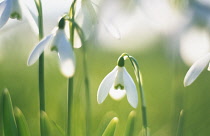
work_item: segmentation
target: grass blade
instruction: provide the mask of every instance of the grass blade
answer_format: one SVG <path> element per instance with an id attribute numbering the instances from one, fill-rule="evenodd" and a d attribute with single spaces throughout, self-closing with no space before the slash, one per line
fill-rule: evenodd
<path id="1" fill-rule="evenodd" d="M 110 122 L 104 132 L 102 136 L 114 136 L 115 131 L 117 123 L 118 123 L 119 119 L 116 117 L 114 117 Z"/>
<path id="2" fill-rule="evenodd" d="M 136 112 L 135 111 L 131 111 L 128 117 L 127 126 L 126 127 L 125 136 L 133 136 L 134 134 L 134 125 L 136 117 Z"/>
<path id="3" fill-rule="evenodd" d="M 177 132 L 176 136 L 182 136 L 183 134 L 182 135 L 183 131 L 184 117 L 184 110 L 182 110 L 180 111 L 179 122 L 178 123 Z"/>
<path id="4" fill-rule="evenodd" d="M 49 119 L 46 113 L 47 112 L 41 111 L 41 120 L 42 132 L 42 136 L 63 136 L 65 135 L 64 132 L 61 128 L 61 127 L 56 124 L 56 123 Z"/>
<path id="5" fill-rule="evenodd" d="M 16 125 L 15 118 L 14 116 L 12 103 L 10 95 L 8 90 L 6 88 L 3 92 L 3 96 L 2 94 L 3 100 L 3 118 L 4 134 L 6 136 L 18 136 L 17 126 Z"/>
<path id="6" fill-rule="evenodd" d="M 18 136 L 30 136 L 30 132 L 28 126 L 28 125 L 24 116 L 20 109 L 16 107 L 14 110 L 14 113 L 17 125 L 18 132 Z"/>

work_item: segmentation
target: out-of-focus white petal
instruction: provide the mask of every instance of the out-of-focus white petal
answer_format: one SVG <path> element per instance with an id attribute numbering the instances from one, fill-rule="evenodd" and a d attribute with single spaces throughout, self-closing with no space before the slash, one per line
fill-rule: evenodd
<path id="1" fill-rule="evenodd" d="M 210 59 L 210 53 L 208 53 L 208 54 L 202 57 L 193 64 L 188 71 L 184 79 L 184 86 L 188 86 L 195 81 L 195 80 L 207 65 L 209 63 Z"/>
<path id="2" fill-rule="evenodd" d="M 97 94 L 97 102 L 100 104 L 104 101 L 108 94 L 110 90 L 114 83 L 115 78 L 117 73 L 117 65 L 102 81 L 99 87 Z"/>
<path id="3" fill-rule="evenodd" d="M 27 20 L 28 21 L 30 26 L 31 26 L 32 29 L 35 33 L 37 36 L 39 34 L 38 23 L 38 15 L 37 15 L 30 10 L 30 8 L 26 7 L 28 6 L 23 3 L 21 3 L 21 8 L 24 14 L 24 16 Z"/>
<path id="4" fill-rule="evenodd" d="M 54 34 L 51 34 L 49 35 L 40 41 L 36 47 L 35 45 L 35 47 L 31 53 L 28 59 L 27 65 L 29 66 L 35 63 L 39 58 L 42 53 L 46 48 L 49 44 L 53 38 L 54 36 Z"/>
<path id="5" fill-rule="evenodd" d="M 114 26 L 113 25 L 113 24 L 106 22 L 103 20 L 102 20 L 104 25 L 106 29 L 113 37 L 117 39 L 121 39 L 121 36 L 119 30 Z"/>
<path id="6" fill-rule="evenodd" d="M 208 71 L 210 71 L 210 64 L 209 62 Z"/>
<path id="7" fill-rule="evenodd" d="M 80 37 L 75 29 L 74 38 L 74 48 L 79 48 L 83 45 L 82 44 Z"/>
<path id="8" fill-rule="evenodd" d="M 84 33 L 85 37 L 85 41 L 86 40 L 91 36 L 89 35 L 93 32 L 96 22 L 97 22 L 97 18 L 96 13 L 91 2 L 88 0 L 84 0 L 86 1 L 82 1 L 81 7 L 76 17 L 76 21 L 82 29 Z"/>
<path id="9" fill-rule="evenodd" d="M 123 76 L 124 80 L 124 84 L 127 96 L 128 101 L 132 107 L 136 108 L 138 104 L 138 95 L 137 91 L 136 86 L 132 78 L 124 67 L 123 66 L 124 70 L 124 78 Z"/>
<path id="10" fill-rule="evenodd" d="M 59 28 L 57 35 L 55 36 L 58 36 L 57 39 L 58 40 L 54 42 L 58 44 L 54 46 L 56 46 L 57 47 L 58 51 L 59 58 L 60 60 L 61 72 L 62 72 L 64 76 L 68 77 L 72 77 L 74 75 L 75 71 L 75 59 L 73 51 L 72 46 L 67 39 L 66 35 L 65 34 L 64 30 L 60 30 Z"/>
<path id="11" fill-rule="evenodd" d="M 7 1 L 3 1 L 0 5 L 0 9 L 1 7 L 0 11 L 2 11 L 0 18 L 0 28 L 2 28 L 6 23 L 10 17 L 10 16 L 12 9 L 12 1 L 10 0 L 5 0 Z"/>
<path id="12" fill-rule="evenodd" d="M 118 89 L 114 89 L 114 88 L 113 86 L 109 92 L 109 95 L 115 100 L 119 100 L 123 98 L 125 96 L 126 92 L 125 90 Z"/>

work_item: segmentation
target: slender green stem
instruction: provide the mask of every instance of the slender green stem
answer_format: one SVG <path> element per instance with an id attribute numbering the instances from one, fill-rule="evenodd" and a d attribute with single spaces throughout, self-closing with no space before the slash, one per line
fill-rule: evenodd
<path id="1" fill-rule="evenodd" d="M 40 57 L 39 60 L 39 99 L 40 109 L 40 114 L 41 112 L 41 111 L 45 111 L 45 96 L 44 79 L 44 52 L 43 52 Z M 38 20 L 39 36 L 39 40 L 41 40 L 42 39 L 44 35 L 43 28 L 43 22 L 42 5 L 41 0 L 35 0 L 36 8 L 37 6 L 38 16 Z M 41 121 L 41 117 L 40 120 L 40 130 L 41 135 L 43 135 L 43 131 L 42 129 L 43 127 Z"/>
<path id="2" fill-rule="evenodd" d="M 86 104 L 86 136 L 90 136 L 91 124 L 91 109 L 90 94 L 89 81 L 88 74 L 87 59 L 86 48 L 84 44 L 83 47 L 83 60 L 84 72 L 85 88 Z"/>
<path id="3" fill-rule="evenodd" d="M 67 114 L 68 112 L 67 119 L 67 131 L 66 129 L 67 133 L 66 131 L 67 136 L 70 136 L 71 134 L 71 120 L 72 112 L 73 98 L 73 78 L 74 77 L 68 79 L 68 96 L 67 94 L 68 98 L 67 96 L 68 104 L 67 110 L 68 108 Z"/>
<path id="4" fill-rule="evenodd" d="M 73 82 L 74 78 L 72 77 L 68 79 L 68 92 L 66 93 L 68 93 L 67 97 L 68 95 L 67 100 L 67 121 L 66 136 L 70 136 L 71 134 L 72 129 L 71 128 L 71 119 L 72 113 L 73 97 Z M 77 0 L 74 0 L 70 8 L 70 12 L 69 13 L 70 19 L 74 22 L 75 13 L 75 9 L 74 9 L 76 1 Z M 74 30 L 75 28 L 74 23 L 70 23 L 70 41 L 73 47 L 74 43 Z"/>
<path id="5" fill-rule="evenodd" d="M 147 113 L 146 102 L 146 100 L 145 99 L 143 86 L 141 72 L 140 73 L 140 68 L 135 58 L 126 53 L 124 53 L 119 57 L 125 57 L 129 59 L 134 69 L 136 77 L 139 87 L 140 94 L 141 98 L 141 106 L 142 114 L 142 118 L 143 128 L 144 126 L 146 136 L 150 135 L 148 133 Z"/>

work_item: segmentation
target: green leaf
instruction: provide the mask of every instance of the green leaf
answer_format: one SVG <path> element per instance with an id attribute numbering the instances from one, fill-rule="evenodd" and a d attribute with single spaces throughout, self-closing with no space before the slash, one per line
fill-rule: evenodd
<path id="1" fill-rule="evenodd" d="M 102 136 L 114 136 L 115 132 L 116 126 L 119 120 L 117 117 L 114 117 L 110 122 L 104 132 Z"/>
<path id="2" fill-rule="evenodd" d="M 183 134 L 184 118 L 184 112 L 183 108 L 180 112 L 179 120 L 177 128 L 177 132 L 176 136 L 182 136 Z"/>
<path id="3" fill-rule="evenodd" d="M 14 113 L 17 125 L 18 132 L 18 136 L 30 136 L 30 132 L 28 126 L 28 125 L 24 116 L 20 109 L 16 107 L 14 110 Z"/>
<path id="4" fill-rule="evenodd" d="M 8 90 L 6 88 L 3 92 L 2 98 L 3 100 L 3 118 L 4 134 L 6 136 L 18 136 L 18 132 L 16 124 L 14 115 L 13 110 L 13 108 L 11 98 Z"/>
<path id="5" fill-rule="evenodd" d="M 42 131 L 41 131 L 43 136 L 63 136 L 65 135 L 63 129 L 62 131 L 61 127 L 59 127 L 56 123 L 49 119 L 46 113 L 47 112 L 41 111 L 41 121 Z"/>
<path id="6" fill-rule="evenodd" d="M 136 112 L 135 111 L 131 111 L 128 117 L 127 126 L 126 127 L 125 136 L 133 136 L 134 134 L 134 125 L 136 117 Z"/>

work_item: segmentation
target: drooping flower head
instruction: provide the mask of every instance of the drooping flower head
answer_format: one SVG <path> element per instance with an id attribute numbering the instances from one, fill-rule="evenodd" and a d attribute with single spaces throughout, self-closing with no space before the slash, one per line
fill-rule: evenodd
<path id="1" fill-rule="evenodd" d="M 0 28 L 5 25 L 9 18 L 15 19 L 15 18 L 19 20 L 22 18 L 22 12 L 20 6 L 19 0 L 5 0 L 1 2 L 0 5 L 0 15 L 1 13 L 0 22 Z"/>
<path id="2" fill-rule="evenodd" d="M 65 20 L 63 17 L 59 22 L 58 27 L 56 27 L 52 33 L 41 40 L 33 50 L 30 55 L 28 60 L 28 64 L 29 66 L 33 64 L 37 61 L 44 50 L 48 47 L 50 47 L 51 51 L 56 51 L 58 54 L 60 62 L 61 71 L 65 77 L 71 77 L 74 75 L 75 69 L 75 59 L 72 46 L 68 40 L 65 33 L 64 29 L 65 25 Z"/>
<path id="3" fill-rule="evenodd" d="M 9 19 L 9 18 L 14 19 L 21 20 L 25 17 L 28 21 L 33 30 L 36 34 L 38 34 L 38 30 L 37 21 L 36 17 L 32 11 L 28 9 L 26 5 L 24 4 L 19 0 L 5 0 L 0 3 L 0 28 L 1 28 L 6 24 Z M 23 15 L 24 13 L 24 17 Z"/>
<path id="4" fill-rule="evenodd" d="M 121 57 L 118 62 L 118 65 L 104 78 L 99 87 L 97 95 L 97 100 L 99 104 L 101 104 L 109 94 L 113 99 L 120 99 L 124 97 L 126 93 L 128 101 L 132 107 L 136 108 L 138 104 L 138 95 L 137 90 L 135 84 L 133 80 L 129 74 L 124 66 L 124 59 L 125 58 Z"/>

